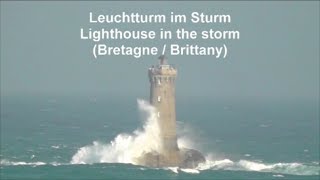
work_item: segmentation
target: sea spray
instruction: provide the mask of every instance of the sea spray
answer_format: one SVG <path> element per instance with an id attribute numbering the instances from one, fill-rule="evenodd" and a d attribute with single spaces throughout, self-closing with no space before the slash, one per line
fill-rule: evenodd
<path id="1" fill-rule="evenodd" d="M 229 159 L 224 159 L 220 160 L 208 160 L 204 163 L 199 164 L 199 166 L 195 169 L 200 171 L 209 170 L 220 170 L 241 171 L 252 171 L 261 172 L 278 173 L 282 174 L 299 175 L 319 175 L 320 167 L 318 166 L 308 165 L 301 163 L 268 163 L 258 162 L 246 160 L 233 161 Z"/>
<path id="2" fill-rule="evenodd" d="M 81 164 L 104 163 L 128 163 L 137 164 L 136 160 L 143 152 L 157 151 L 161 149 L 160 145 L 162 144 L 159 134 L 160 134 L 160 130 L 158 124 L 158 120 L 156 115 L 155 108 L 147 102 L 143 100 L 137 99 L 138 107 L 142 115 L 147 115 L 142 119 L 144 120 L 142 129 L 136 129 L 133 133 L 129 134 L 124 133 L 117 135 L 115 139 L 110 142 L 109 144 L 105 144 L 100 142 L 93 142 L 93 144 L 80 148 L 76 154 L 72 157 L 71 164 Z"/>
<path id="3" fill-rule="evenodd" d="M 196 145 L 194 139 L 197 135 L 193 133 L 195 132 L 192 128 L 192 127 L 186 124 L 182 123 L 178 123 L 177 126 L 177 135 L 178 133 L 177 143 L 179 148 L 186 148 L 199 149 L 199 144 Z M 192 136 L 193 138 L 191 138 Z"/>
<path id="4" fill-rule="evenodd" d="M 142 153 L 154 150 L 156 151 L 160 149 L 160 141 L 158 121 L 157 116 L 155 112 L 155 108 L 147 102 L 143 100 L 137 100 L 139 109 L 142 116 L 143 123 L 143 127 L 134 131 L 134 132 L 130 134 L 122 133 L 116 136 L 114 140 L 107 144 L 100 142 L 94 141 L 93 144 L 80 148 L 72 158 L 70 164 L 82 164 L 105 163 L 126 163 L 137 164 L 135 159 Z M 207 161 L 205 163 L 201 163 L 196 169 L 179 169 L 178 167 L 164 168 L 177 173 L 181 172 L 188 173 L 198 173 L 202 171 L 213 170 L 247 171 L 265 172 L 296 175 L 319 175 L 320 168 L 318 164 L 312 165 L 308 165 L 301 163 L 267 163 L 244 160 L 235 161 L 225 158 L 221 159 L 215 154 L 211 153 L 206 157 Z M 195 146 L 194 142 L 190 140 L 190 134 L 184 133 L 184 131 L 180 131 L 180 138 L 178 138 L 178 143 L 179 147 L 193 147 Z M 1 161 L 0 165 L 34 165 L 34 163 Z M 189 133 L 190 127 L 187 127 Z"/>

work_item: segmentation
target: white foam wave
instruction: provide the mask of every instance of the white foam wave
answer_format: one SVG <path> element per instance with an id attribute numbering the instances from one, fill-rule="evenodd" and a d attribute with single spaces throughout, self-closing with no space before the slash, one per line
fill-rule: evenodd
<path id="1" fill-rule="evenodd" d="M 320 167 L 318 166 L 307 165 L 300 163 L 283 163 L 265 164 L 261 162 L 257 162 L 245 160 L 241 160 L 236 162 L 232 161 L 229 159 L 223 159 L 225 160 L 211 161 L 209 160 L 205 163 L 200 164 L 196 169 L 201 170 L 209 170 L 207 169 L 218 170 L 222 169 L 225 170 L 232 170 L 249 171 L 266 172 L 283 174 L 300 175 L 319 175 Z"/>
<path id="2" fill-rule="evenodd" d="M 234 162 L 228 159 L 223 159 L 225 160 L 210 161 L 208 160 L 204 163 L 199 164 L 199 166 L 195 169 L 202 170 L 212 169 L 216 170 L 223 169 L 227 170 L 234 165 Z"/>
<path id="3" fill-rule="evenodd" d="M 277 174 L 273 175 L 273 177 L 284 177 L 284 176 L 280 174 Z"/>
<path id="4" fill-rule="evenodd" d="M 138 100 L 138 106 L 141 113 L 145 115 L 143 128 L 136 130 L 130 134 L 123 133 L 118 135 L 109 143 L 104 143 L 95 141 L 90 145 L 82 147 L 74 154 L 70 162 L 72 164 L 82 164 L 105 163 L 126 163 L 137 164 L 136 159 L 138 157 L 144 152 L 148 152 L 154 150 L 156 151 L 161 150 L 159 134 L 160 134 L 160 128 L 159 130 L 157 115 L 154 107 L 144 100 Z M 269 172 L 277 174 L 308 175 L 319 175 L 319 165 L 307 165 L 300 163 L 279 163 L 269 164 L 261 162 L 256 162 L 247 160 L 233 161 L 229 159 L 215 160 L 208 160 L 211 158 L 207 157 L 207 162 L 199 164 L 198 168 L 192 169 L 181 169 L 177 167 L 163 168 L 169 170 L 175 173 L 182 171 L 186 173 L 198 173 L 204 170 L 233 170 L 246 171 Z M 189 147 L 195 145 L 185 136 L 178 139 L 178 143 L 179 147 Z M 252 156 L 249 154 L 245 154 L 246 157 Z"/>
<path id="5" fill-rule="evenodd" d="M 55 166 L 66 165 L 70 165 L 70 163 L 66 163 L 52 162 L 48 163 L 39 161 L 35 162 L 16 161 L 11 161 L 6 159 L 2 159 L 0 162 L 0 166 L 37 166 L 50 165 Z"/>
<path id="6" fill-rule="evenodd" d="M 23 166 L 21 165 L 28 166 L 38 166 L 45 165 L 48 163 L 37 161 L 39 162 L 32 162 L 16 161 L 11 161 L 4 159 L 3 158 L 0 162 L 0 165 L 3 166 L 20 166 L 18 165 Z"/>
<path id="7" fill-rule="evenodd" d="M 177 167 L 167 167 L 169 168 L 164 168 L 170 170 L 175 173 L 178 174 L 179 173 L 178 169 L 180 168 Z"/>
<path id="8" fill-rule="evenodd" d="M 58 145 L 52 145 L 51 147 L 55 149 L 59 149 L 61 147 Z"/>
<path id="9" fill-rule="evenodd" d="M 147 102 L 143 100 L 138 100 L 138 106 L 141 113 L 146 115 L 145 121 L 142 129 L 135 130 L 132 134 L 119 134 L 114 140 L 107 144 L 95 141 L 92 145 L 90 145 L 80 148 L 76 154 L 72 157 L 71 164 L 78 164 L 107 163 L 111 163 L 115 162 L 120 163 L 128 163 L 137 164 L 136 159 L 144 152 L 154 151 L 153 150 L 157 151 L 162 148 L 160 146 L 159 128 L 155 108 Z"/>
<path id="10" fill-rule="evenodd" d="M 192 174 L 198 174 L 201 172 L 199 170 L 195 169 L 183 169 L 182 167 L 181 171 Z"/>

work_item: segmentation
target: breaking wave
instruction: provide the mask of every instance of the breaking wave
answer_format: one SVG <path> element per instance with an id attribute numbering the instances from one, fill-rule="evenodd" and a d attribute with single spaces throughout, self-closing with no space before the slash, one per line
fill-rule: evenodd
<path id="1" fill-rule="evenodd" d="M 141 153 L 154 150 L 156 151 L 160 149 L 159 145 L 161 145 L 159 136 L 160 130 L 157 122 L 156 109 L 147 102 L 143 100 L 138 100 L 138 106 L 141 114 L 145 116 L 145 121 L 142 129 L 138 129 L 130 134 L 123 133 L 116 136 L 116 138 L 107 144 L 102 142 L 94 141 L 93 144 L 82 147 L 74 154 L 70 162 L 72 164 L 82 164 L 105 163 L 124 163 L 137 164 L 135 160 Z M 280 174 L 276 176 L 282 176 L 281 174 L 302 175 L 319 175 L 320 168 L 319 165 L 307 165 L 300 163 L 281 163 L 267 164 L 260 162 L 256 162 L 247 160 L 233 161 L 229 159 L 217 160 L 208 160 L 211 158 L 207 157 L 207 162 L 199 164 L 198 168 L 192 169 L 186 169 L 175 167 L 163 168 L 169 170 L 175 173 L 183 172 L 186 173 L 197 174 L 202 171 L 211 170 L 221 170 L 246 171 L 267 172 Z M 192 141 L 186 135 L 178 139 L 178 143 L 179 147 L 193 147 L 194 145 Z"/>
<path id="2" fill-rule="evenodd" d="M 225 159 L 223 160 L 216 160 L 218 161 L 209 160 L 208 159 L 206 163 L 199 164 L 199 165 L 196 169 L 200 171 L 205 170 L 225 170 L 246 171 L 266 172 L 283 174 L 298 175 L 319 175 L 320 167 L 318 166 L 308 165 L 300 163 L 269 163 L 256 162 L 247 160 L 243 160 L 237 161 L 235 162 L 229 159 Z"/>
<path id="3" fill-rule="evenodd" d="M 24 165 L 31 166 L 36 166 L 45 165 L 48 163 L 37 161 L 39 162 L 32 162 L 16 161 L 11 161 L 4 159 L 3 158 L 0 162 L 0 165 L 3 166 L 17 166 L 21 165 L 20 166 Z"/>
<path id="4" fill-rule="evenodd" d="M 164 170 L 168 170 L 177 173 L 181 172 L 191 174 L 198 174 L 202 171 L 213 170 L 219 170 L 242 171 L 247 171 L 264 172 L 275 173 L 274 177 L 284 177 L 285 174 L 292 175 L 307 175 L 305 176 L 314 175 L 319 175 L 320 167 L 315 165 L 308 165 L 300 163 L 282 163 L 266 164 L 258 162 L 250 161 L 246 160 L 242 160 L 235 162 L 228 159 L 224 159 L 224 160 L 208 161 L 199 165 L 196 169 L 189 169 L 174 167 L 163 168 Z M 35 162 L 14 161 L 10 161 L 3 158 L 0 162 L 0 166 L 32 166 L 34 167 L 46 165 L 56 166 L 65 165 L 73 165 L 69 163 L 62 163 L 54 162 L 48 163 L 39 161 Z M 141 170 L 145 170 L 145 168 L 138 168 Z"/>
<path id="5" fill-rule="evenodd" d="M 70 163 L 66 163 L 52 162 L 49 163 L 47 162 L 38 161 L 34 162 L 16 161 L 11 161 L 7 159 L 1 159 L 0 164 L 0 166 L 34 166 L 32 167 L 47 165 L 57 166 L 64 165 L 70 165 Z"/>
<path id="6" fill-rule="evenodd" d="M 46 162 L 36 161 L 38 162 L 33 162 L 17 161 L 11 161 L 6 159 L 2 159 L 0 162 L 0 166 L 34 166 L 32 167 L 47 165 L 57 166 L 64 165 L 68 165 L 71 163 L 66 163 L 52 162 L 48 163 Z"/>
<path id="7" fill-rule="evenodd" d="M 175 173 L 182 172 L 192 174 L 197 174 L 202 171 L 211 170 L 218 170 L 241 171 L 249 171 L 262 172 L 275 173 L 274 177 L 284 177 L 285 174 L 292 175 L 303 175 L 307 176 L 312 175 L 319 175 L 320 167 L 318 166 L 313 166 L 307 165 L 300 163 L 281 163 L 267 164 L 251 161 L 246 160 L 242 160 L 235 162 L 229 159 L 225 159 L 221 160 L 208 160 L 204 163 L 200 164 L 197 168 L 193 169 L 187 169 L 175 167 L 164 168 Z"/>
<path id="8" fill-rule="evenodd" d="M 117 135 L 115 139 L 108 144 L 101 143 L 96 141 L 91 145 L 80 148 L 76 154 L 72 157 L 71 164 L 80 164 L 103 163 L 127 163 L 136 164 L 135 159 L 139 157 L 143 152 L 156 151 L 160 150 L 160 137 L 159 135 L 160 131 L 157 120 L 156 112 L 154 107 L 147 102 L 143 100 L 138 100 L 138 106 L 141 113 L 146 118 L 143 118 L 145 121 L 142 129 L 137 129 L 131 134 L 126 134 L 124 133 Z"/>

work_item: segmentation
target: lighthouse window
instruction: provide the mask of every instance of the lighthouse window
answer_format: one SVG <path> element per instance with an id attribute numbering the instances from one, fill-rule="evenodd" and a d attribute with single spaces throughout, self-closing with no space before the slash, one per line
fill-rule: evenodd
<path id="1" fill-rule="evenodd" d="M 158 78 L 158 85 L 161 85 L 161 80 L 162 79 Z"/>
<path id="2" fill-rule="evenodd" d="M 160 117 L 160 112 L 158 112 L 157 116 Z"/>
<path id="3" fill-rule="evenodd" d="M 158 96 L 158 102 L 162 101 L 161 100 L 161 96 Z"/>

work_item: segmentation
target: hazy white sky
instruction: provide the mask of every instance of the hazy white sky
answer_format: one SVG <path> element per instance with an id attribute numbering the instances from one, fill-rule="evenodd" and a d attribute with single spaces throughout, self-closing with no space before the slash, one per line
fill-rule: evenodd
<path id="1" fill-rule="evenodd" d="M 227 60 L 215 59 L 208 56 L 201 57 L 191 56 L 169 56 L 169 62 L 175 65 L 178 69 L 177 92 L 180 96 L 193 96 L 243 98 L 301 98 L 314 99 L 319 98 L 319 2 L 191 2 L 59 2 L 7 2 L 1 2 L 1 95 L 47 94 L 51 95 L 120 96 L 130 95 L 139 97 L 148 96 L 149 87 L 147 73 L 147 68 L 153 64 L 157 63 L 157 57 L 146 56 L 138 60 L 132 57 L 121 56 L 103 57 L 95 61 L 91 53 L 91 42 L 80 40 L 80 27 L 87 28 L 91 26 L 88 21 L 89 12 L 104 13 L 132 12 L 169 14 L 171 11 L 188 14 L 194 11 L 203 12 L 210 14 L 231 14 L 233 23 L 224 25 L 199 25 L 185 24 L 184 27 L 197 30 L 206 28 L 235 29 L 241 32 L 241 40 L 231 41 L 225 41 L 230 51 Z M 157 30 L 161 25 L 120 25 L 116 27 L 140 30 Z M 125 44 L 129 46 L 140 44 L 133 41 L 109 41 L 114 45 Z M 145 46 L 161 46 L 165 41 L 142 41 Z M 205 41 L 196 43 L 214 46 L 222 41 Z M 116 26 L 103 24 L 92 26 L 111 28 Z M 180 41 L 180 44 L 189 43 L 195 43 L 194 41 Z M 179 25 L 167 27 L 174 31 Z"/>

